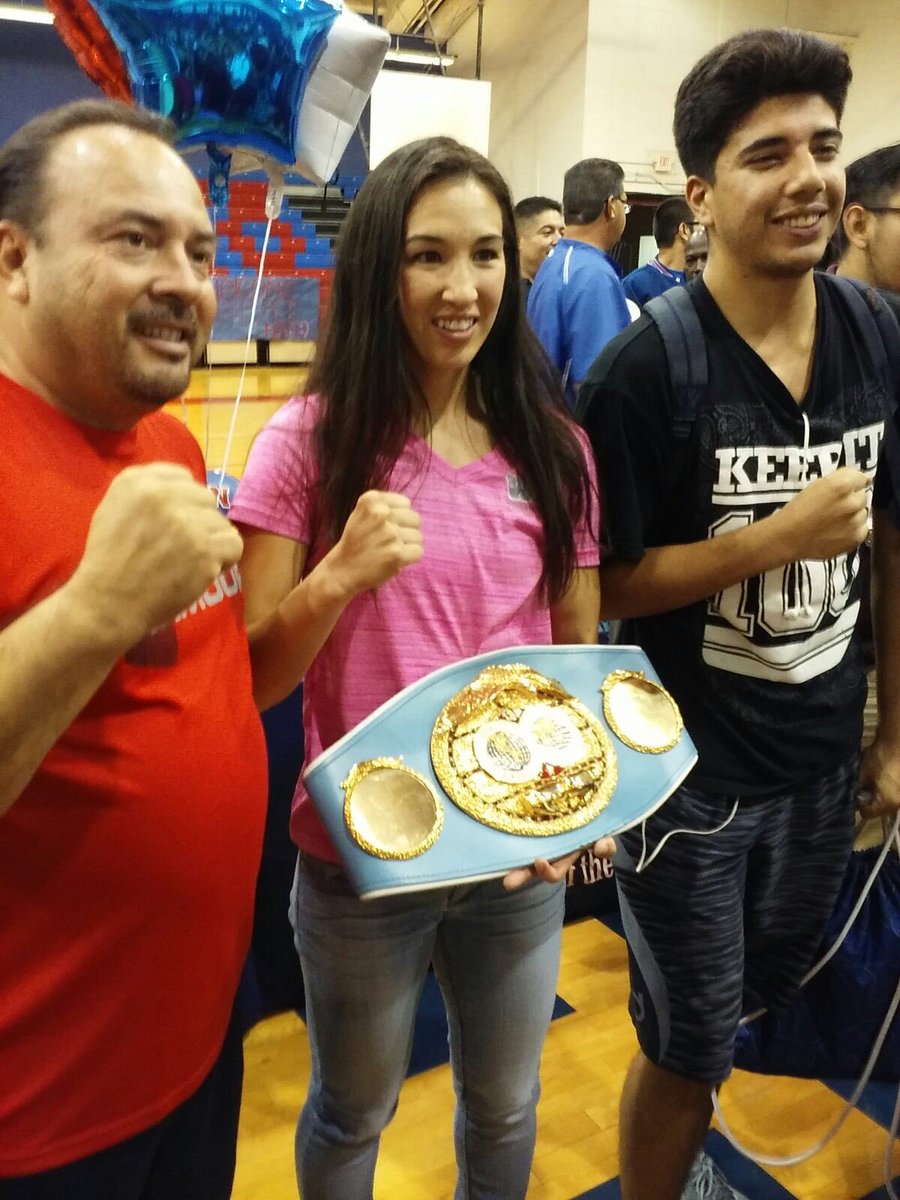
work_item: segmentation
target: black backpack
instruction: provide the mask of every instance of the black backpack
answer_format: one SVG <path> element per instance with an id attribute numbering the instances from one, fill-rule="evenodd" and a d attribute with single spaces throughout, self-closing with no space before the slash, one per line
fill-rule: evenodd
<path id="1" fill-rule="evenodd" d="M 647 303 L 643 310 L 656 324 L 665 349 L 674 401 L 674 433 L 679 440 L 689 438 L 696 417 L 706 398 L 708 386 L 708 367 L 705 336 L 689 288 L 675 286 Z M 837 289 L 874 369 L 888 395 L 900 396 L 900 324 L 889 306 L 874 288 L 854 280 L 834 275 L 823 275 Z"/>
<path id="2" fill-rule="evenodd" d="M 678 441 L 689 439 L 696 418 L 706 399 L 708 388 L 708 366 L 705 336 L 689 288 L 674 287 L 650 301 L 642 310 L 655 322 L 664 346 L 673 396 L 673 432 Z M 876 374 L 889 397 L 900 398 L 900 324 L 889 306 L 874 288 L 858 281 L 834 275 L 823 275 L 837 291 Z M 863 590 L 861 601 L 861 632 L 867 665 L 874 663 L 869 594 L 870 565 L 868 547 L 861 546 L 860 572 Z M 891 435 L 884 442 L 888 468 L 896 495 L 900 490 L 900 439 Z"/>

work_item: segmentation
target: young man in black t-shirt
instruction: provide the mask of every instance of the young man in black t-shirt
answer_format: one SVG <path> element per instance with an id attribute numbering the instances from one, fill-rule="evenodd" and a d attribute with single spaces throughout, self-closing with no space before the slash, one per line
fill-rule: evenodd
<path id="1" fill-rule="evenodd" d="M 743 1002 L 779 1006 L 790 1002 L 813 959 L 852 845 L 864 679 L 855 627 L 859 609 L 858 547 L 867 534 L 867 491 L 878 460 L 883 421 L 895 398 L 887 395 L 832 279 L 812 274 L 840 217 L 844 186 L 839 125 L 851 72 L 841 49 L 799 31 L 757 30 L 734 37 L 702 58 L 682 83 L 675 104 L 675 137 L 687 178 L 686 197 L 710 236 L 710 260 L 702 278 L 689 286 L 706 342 L 709 384 L 689 430 L 677 429 L 665 350 L 655 324 L 645 316 L 608 346 L 584 380 L 579 407 L 600 462 L 609 553 L 602 571 L 604 617 L 633 619 L 634 635 L 679 703 L 700 759 L 687 784 L 641 829 L 622 836 L 617 872 L 632 969 L 631 1011 L 641 1048 L 626 1081 L 621 1107 L 620 1170 L 623 1200 L 678 1200 L 710 1120 L 710 1089 L 730 1074 L 735 1033 Z M 711 1194 L 734 1195 L 720 1180 Z M 685 1195 L 711 1193 L 693 1184 Z"/>

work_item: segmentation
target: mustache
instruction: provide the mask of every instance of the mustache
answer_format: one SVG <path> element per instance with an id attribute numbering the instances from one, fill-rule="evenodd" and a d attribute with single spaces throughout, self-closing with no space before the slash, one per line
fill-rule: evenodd
<path id="1" fill-rule="evenodd" d="M 199 325 L 196 314 L 190 306 L 179 304 L 165 304 L 149 309 L 129 313 L 126 324 L 130 332 L 141 334 L 160 324 L 177 324 L 190 340 L 195 340 L 199 333 Z"/>

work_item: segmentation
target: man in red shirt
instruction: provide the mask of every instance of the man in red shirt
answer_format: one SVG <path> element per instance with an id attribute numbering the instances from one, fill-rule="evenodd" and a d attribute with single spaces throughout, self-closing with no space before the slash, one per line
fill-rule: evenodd
<path id="1" fill-rule="evenodd" d="M 10 1200 L 225 1200 L 230 1195 L 241 1080 L 240 1040 L 229 1025 L 233 1000 L 249 939 L 265 804 L 265 750 L 253 699 L 240 589 L 241 539 L 210 501 L 200 449 L 182 425 L 158 409 L 184 390 L 216 310 L 210 272 L 215 241 L 197 184 L 169 143 L 167 124 L 151 114 L 107 101 L 87 101 L 48 113 L 25 125 L 0 151 L 0 427 L 5 432 L 0 553 L 0 1199 Z"/>

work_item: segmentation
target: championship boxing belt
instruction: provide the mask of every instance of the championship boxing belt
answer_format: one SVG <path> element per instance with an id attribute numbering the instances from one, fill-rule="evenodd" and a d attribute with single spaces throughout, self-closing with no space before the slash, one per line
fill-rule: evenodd
<path id="1" fill-rule="evenodd" d="M 664 690 L 642 649 L 629 646 L 532 646 L 490 652 L 444 667 L 403 690 L 315 759 L 304 772 L 304 782 L 355 889 L 364 898 L 488 879 L 541 857 L 555 859 L 641 822 L 659 807 L 689 773 L 698 757 L 672 697 Z"/>

